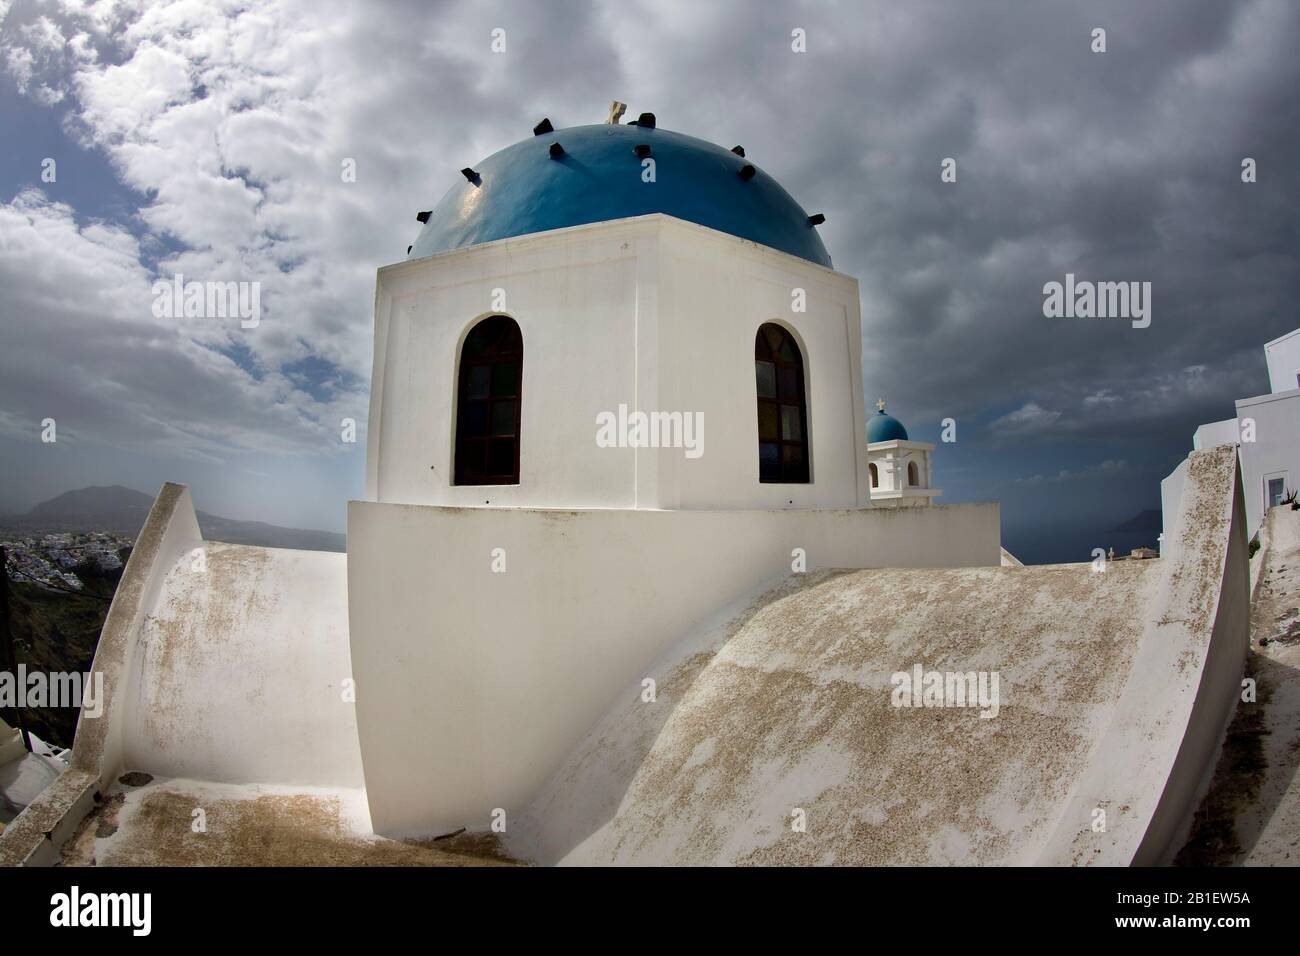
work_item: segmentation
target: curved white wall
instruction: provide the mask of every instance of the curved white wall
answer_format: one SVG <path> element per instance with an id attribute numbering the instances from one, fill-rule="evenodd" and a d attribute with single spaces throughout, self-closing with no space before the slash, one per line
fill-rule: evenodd
<path id="1" fill-rule="evenodd" d="M 201 542 L 202 560 L 186 551 L 169 568 L 154 606 L 140 627 L 123 708 L 124 765 L 126 769 L 219 782 L 296 784 L 360 787 L 363 783 L 354 704 L 343 696 L 343 681 L 351 677 L 345 555 Z"/>

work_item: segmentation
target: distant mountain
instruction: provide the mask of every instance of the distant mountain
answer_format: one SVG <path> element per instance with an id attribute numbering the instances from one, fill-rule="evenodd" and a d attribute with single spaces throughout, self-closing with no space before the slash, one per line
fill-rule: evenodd
<path id="1" fill-rule="evenodd" d="M 36 505 L 23 515 L 6 516 L 0 519 L 4 525 L 42 531 L 110 531 L 134 536 L 139 532 L 153 503 L 153 497 L 138 491 L 121 486 L 94 486 L 64 493 Z"/>
<path id="2" fill-rule="evenodd" d="M 1161 509 L 1152 509 L 1143 511 L 1131 519 L 1110 530 L 1116 532 L 1159 532 L 1163 530 L 1163 518 Z"/>
<path id="3" fill-rule="evenodd" d="M 78 532 L 101 531 L 114 532 L 135 537 L 141 529 L 154 500 L 153 496 L 122 486 L 93 486 L 65 493 L 38 504 L 23 515 L 0 516 L 0 528 L 12 532 Z M 204 539 L 255 546 L 341 552 L 346 552 L 346 535 L 338 533 L 281 527 L 261 522 L 230 519 L 198 511 L 197 516 Z"/>

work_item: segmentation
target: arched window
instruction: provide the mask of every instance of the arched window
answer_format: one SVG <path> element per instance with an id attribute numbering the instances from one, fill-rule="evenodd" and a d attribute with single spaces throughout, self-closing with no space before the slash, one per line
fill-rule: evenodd
<path id="1" fill-rule="evenodd" d="M 808 483 L 809 477 L 806 402 L 803 360 L 799 348 L 792 335 L 780 325 L 769 323 L 761 326 L 756 336 L 755 351 L 759 445 L 759 481 L 766 483 Z"/>
<path id="2" fill-rule="evenodd" d="M 519 484 L 521 391 L 523 349 L 521 333 L 516 322 L 506 316 L 493 316 L 476 324 L 465 340 L 460 359 L 455 437 L 455 485 Z"/>
<path id="3" fill-rule="evenodd" d="M 872 488 L 877 488 L 879 485 L 878 469 L 875 463 L 869 464 L 870 484 Z"/>
<path id="4" fill-rule="evenodd" d="M 915 462 L 909 462 L 907 470 L 908 487 L 920 487 L 918 466 Z"/>

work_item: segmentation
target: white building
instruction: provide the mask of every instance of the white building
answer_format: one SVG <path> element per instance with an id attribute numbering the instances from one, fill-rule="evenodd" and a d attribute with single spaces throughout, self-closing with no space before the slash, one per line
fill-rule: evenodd
<path id="1" fill-rule="evenodd" d="M 357 683 L 387 691 L 358 697 L 357 718 L 369 803 L 379 833 L 427 833 L 493 806 L 518 805 L 600 714 L 614 689 L 633 679 L 678 636 L 734 600 L 802 567 L 997 565 L 1001 556 L 996 508 L 985 504 L 913 509 L 889 522 L 884 507 L 932 502 L 930 446 L 891 432 L 869 448 L 861 368 L 859 289 L 856 279 L 834 271 L 812 217 L 778 184 L 735 150 L 661 129 L 645 113 L 636 123 L 549 129 L 468 168 L 435 209 L 418 214 L 423 228 L 404 261 L 378 270 L 366 500 L 348 506 L 349 627 Z"/>
<path id="2" fill-rule="evenodd" d="M 930 443 L 911 441 L 903 424 L 885 412 L 885 402 L 881 398 L 877 403 L 877 414 L 870 416 L 867 430 L 868 466 L 872 505 L 880 507 L 929 506 L 942 491 L 933 487 L 931 456 L 935 446 Z"/>
<path id="3" fill-rule="evenodd" d="M 1265 344 L 1266 361 L 1270 382 L 1270 391 L 1275 394 L 1300 388 L 1300 329 L 1296 329 Z"/>
<path id="4" fill-rule="evenodd" d="M 1264 347 L 1271 389 L 1269 394 L 1236 400 L 1236 418 L 1200 425 L 1193 436 L 1193 449 L 1200 450 L 1227 443 L 1237 443 L 1239 447 L 1248 527 L 1252 533 L 1258 529 L 1266 511 L 1280 503 L 1284 497 L 1300 489 L 1300 328 L 1268 342 Z"/>

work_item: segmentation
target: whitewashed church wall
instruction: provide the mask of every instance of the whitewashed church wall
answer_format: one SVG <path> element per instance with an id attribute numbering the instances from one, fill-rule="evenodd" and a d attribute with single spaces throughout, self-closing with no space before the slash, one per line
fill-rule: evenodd
<path id="1" fill-rule="evenodd" d="M 376 341 L 368 445 L 368 497 L 384 502 L 467 506 L 657 508 L 845 507 L 870 504 L 866 467 L 857 282 L 850 277 L 712 230 L 655 214 L 497 242 L 381 269 L 376 300 Z M 520 483 L 513 486 L 457 486 L 452 483 L 456 380 L 460 346 L 475 318 L 505 314 L 519 322 L 524 342 Z M 753 351 L 757 328 L 766 321 L 781 321 L 794 331 L 804 350 L 813 482 L 800 485 L 765 485 L 759 482 Z M 622 405 L 629 411 L 699 413 L 703 419 L 702 454 L 687 457 L 683 448 L 598 447 L 597 415 L 617 412 Z M 794 289 L 801 289 L 807 311 L 795 312 Z"/>
<path id="2" fill-rule="evenodd" d="M 380 501 L 468 506 L 632 507 L 634 480 L 632 457 L 595 446 L 595 419 L 635 378 L 639 276 L 637 249 L 656 240 L 653 222 L 620 227 L 593 226 L 504 241 L 388 267 L 380 271 L 376 321 L 376 351 L 367 452 L 373 474 L 369 494 Z M 458 486 L 452 483 L 457 368 L 463 339 L 477 319 L 496 314 L 511 316 L 520 326 L 523 342 L 520 484 L 511 486 Z"/>
<path id="3" fill-rule="evenodd" d="M 657 495 L 640 497 L 645 507 L 719 509 L 733 508 L 846 507 L 871 503 L 866 458 L 858 284 L 852 278 L 769 249 L 687 223 L 665 219 L 661 249 L 658 342 L 658 405 L 665 410 L 703 411 L 707 434 L 706 453 L 698 459 L 658 454 Z M 792 331 L 803 353 L 812 481 L 806 484 L 766 484 L 759 482 L 754 343 L 760 325 L 774 321 Z"/>
<path id="4" fill-rule="evenodd" d="M 674 643 L 731 602 L 762 591 L 791 571 L 794 548 L 805 549 L 808 568 L 993 566 L 1000 562 L 999 512 L 996 503 L 927 508 L 776 511 L 582 511 L 454 509 L 353 502 L 349 506 L 349 608 L 353 671 L 357 682 L 357 722 L 375 831 L 391 835 L 426 835 L 463 827 L 485 829 L 497 807 L 509 814 L 523 807 L 532 792 L 612 702 L 611 697 Z"/>

